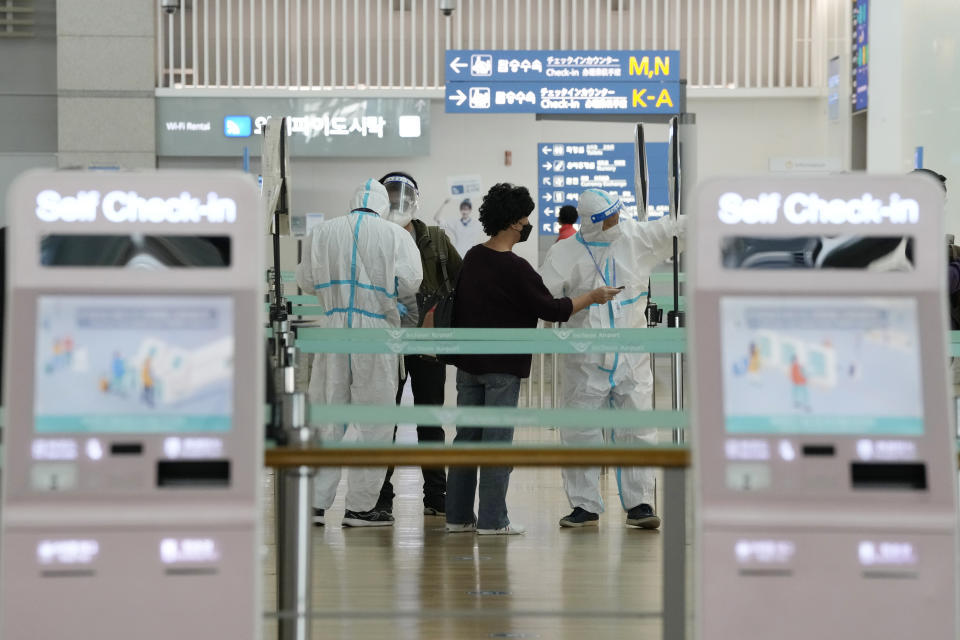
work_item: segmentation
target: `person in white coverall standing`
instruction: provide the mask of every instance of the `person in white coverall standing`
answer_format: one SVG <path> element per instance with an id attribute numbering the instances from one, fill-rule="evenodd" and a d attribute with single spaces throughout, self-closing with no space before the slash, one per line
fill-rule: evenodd
<path id="1" fill-rule="evenodd" d="M 400 328 L 399 298 L 413 297 L 423 279 L 420 254 L 409 232 L 381 218 L 391 205 L 385 187 L 373 178 L 358 188 L 352 200 L 350 214 L 323 222 L 312 230 L 307 240 L 307 249 L 297 270 L 297 281 L 302 290 L 315 293 L 324 310 L 320 325 L 327 328 Z M 394 405 L 399 372 L 399 356 L 395 354 L 318 354 L 314 360 L 309 387 L 311 403 L 338 404 Z M 393 524 L 392 514 L 375 509 L 386 467 L 374 468 L 351 468 L 348 473 L 344 526 L 389 526 Z M 325 467 L 316 474 L 314 494 L 314 524 L 325 524 L 324 513 L 333 504 L 342 469 Z M 393 426 L 355 424 L 360 441 L 390 443 L 393 435 Z M 318 424 L 321 441 L 332 442 L 343 440 L 348 424 Z"/>
<path id="2" fill-rule="evenodd" d="M 618 197 L 600 189 L 587 189 L 580 195 L 578 207 L 581 225 L 578 233 L 553 245 L 548 252 L 541 270 L 544 283 L 553 295 L 574 297 L 600 286 L 624 287 L 622 294 L 604 305 L 593 305 L 571 316 L 566 326 L 572 328 L 646 328 L 645 310 L 651 271 L 672 254 L 672 239 L 675 234 L 682 240 L 685 234 L 684 222 L 666 217 L 651 223 L 619 218 L 622 204 Z M 647 353 L 585 353 L 564 355 L 562 362 L 562 396 L 565 407 L 591 409 L 610 408 L 651 409 L 653 382 L 649 357 Z M 596 526 L 604 507 L 599 488 L 600 467 L 571 467 L 562 470 L 565 490 L 573 511 L 559 521 L 562 527 Z M 633 467 L 618 469 L 616 474 L 622 506 L 627 513 L 626 525 L 656 530 L 661 523 L 653 508 L 655 485 L 653 469 Z M 563 444 L 579 446 L 603 444 L 603 427 L 586 426 L 576 429 L 560 429 Z M 616 443 L 656 442 L 656 430 L 614 429 L 609 435 Z"/>

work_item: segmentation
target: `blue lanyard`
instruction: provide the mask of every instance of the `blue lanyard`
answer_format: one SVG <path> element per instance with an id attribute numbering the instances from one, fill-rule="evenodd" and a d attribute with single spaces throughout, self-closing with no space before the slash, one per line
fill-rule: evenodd
<path id="1" fill-rule="evenodd" d="M 583 244 L 591 258 L 596 270 L 600 276 L 603 282 L 607 286 L 613 286 L 607 280 L 599 266 L 599 265 L 588 244 L 584 240 Z M 615 284 L 617 280 L 616 277 L 616 262 L 614 259 L 613 264 L 613 283 Z"/>

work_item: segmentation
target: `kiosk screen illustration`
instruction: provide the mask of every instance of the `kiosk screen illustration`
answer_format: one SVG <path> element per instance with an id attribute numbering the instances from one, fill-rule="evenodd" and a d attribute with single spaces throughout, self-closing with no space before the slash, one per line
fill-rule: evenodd
<path id="1" fill-rule="evenodd" d="M 232 298 L 225 296 L 115 296 L 43 295 L 37 299 L 37 316 L 34 421 L 36 433 L 162 433 L 223 432 L 231 429 L 234 402 L 233 389 L 234 328 Z"/>
<path id="2" fill-rule="evenodd" d="M 923 435 L 924 428 L 916 300 L 907 298 L 870 298 L 850 299 L 807 297 L 774 300 L 761 297 L 726 297 L 721 300 L 724 416 L 726 432 L 764 434 Z"/>

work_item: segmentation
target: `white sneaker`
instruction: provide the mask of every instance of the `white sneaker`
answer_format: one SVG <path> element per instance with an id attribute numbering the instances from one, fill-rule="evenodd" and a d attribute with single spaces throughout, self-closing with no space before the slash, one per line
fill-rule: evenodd
<path id="1" fill-rule="evenodd" d="M 505 527 L 498 529 L 477 529 L 476 532 L 479 535 L 522 535 L 526 533 L 526 529 L 522 525 L 511 523 Z"/>
<path id="2" fill-rule="evenodd" d="M 461 524 L 455 523 L 446 523 L 446 533 L 472 533 L 476 531 L 476 522 L 471 523 L 465 523 Z"/>

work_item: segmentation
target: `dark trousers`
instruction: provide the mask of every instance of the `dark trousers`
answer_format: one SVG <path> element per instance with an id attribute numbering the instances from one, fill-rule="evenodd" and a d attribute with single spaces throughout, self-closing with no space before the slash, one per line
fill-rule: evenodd
<path id="1" fill-rule="evenodd" d="M 416 355 L 405 355 L 404 360 L 407 378 L 410 378 L 415 405 L 444 405 L 445 365 L 437 360 L 424 358 Z M 446 476 L 444 467 L 421 468 L 424 481 L 423 487 L 424 497 L 424 504 L 432 506 L 446 494 Z M 442 426 L 417 425 L 417 437 L 419 443 L 431 442 L 444 443 L 444 432 Z M 377 503 L 378 508 L 392 508 L 394 492 L 391 480 L 395 468 L 389 467 Z M 406 377 L 399 382 L 395 403 L 400 404 Z M 394 432 L 394 442 L 396 438 L 396 426 Z"/>

